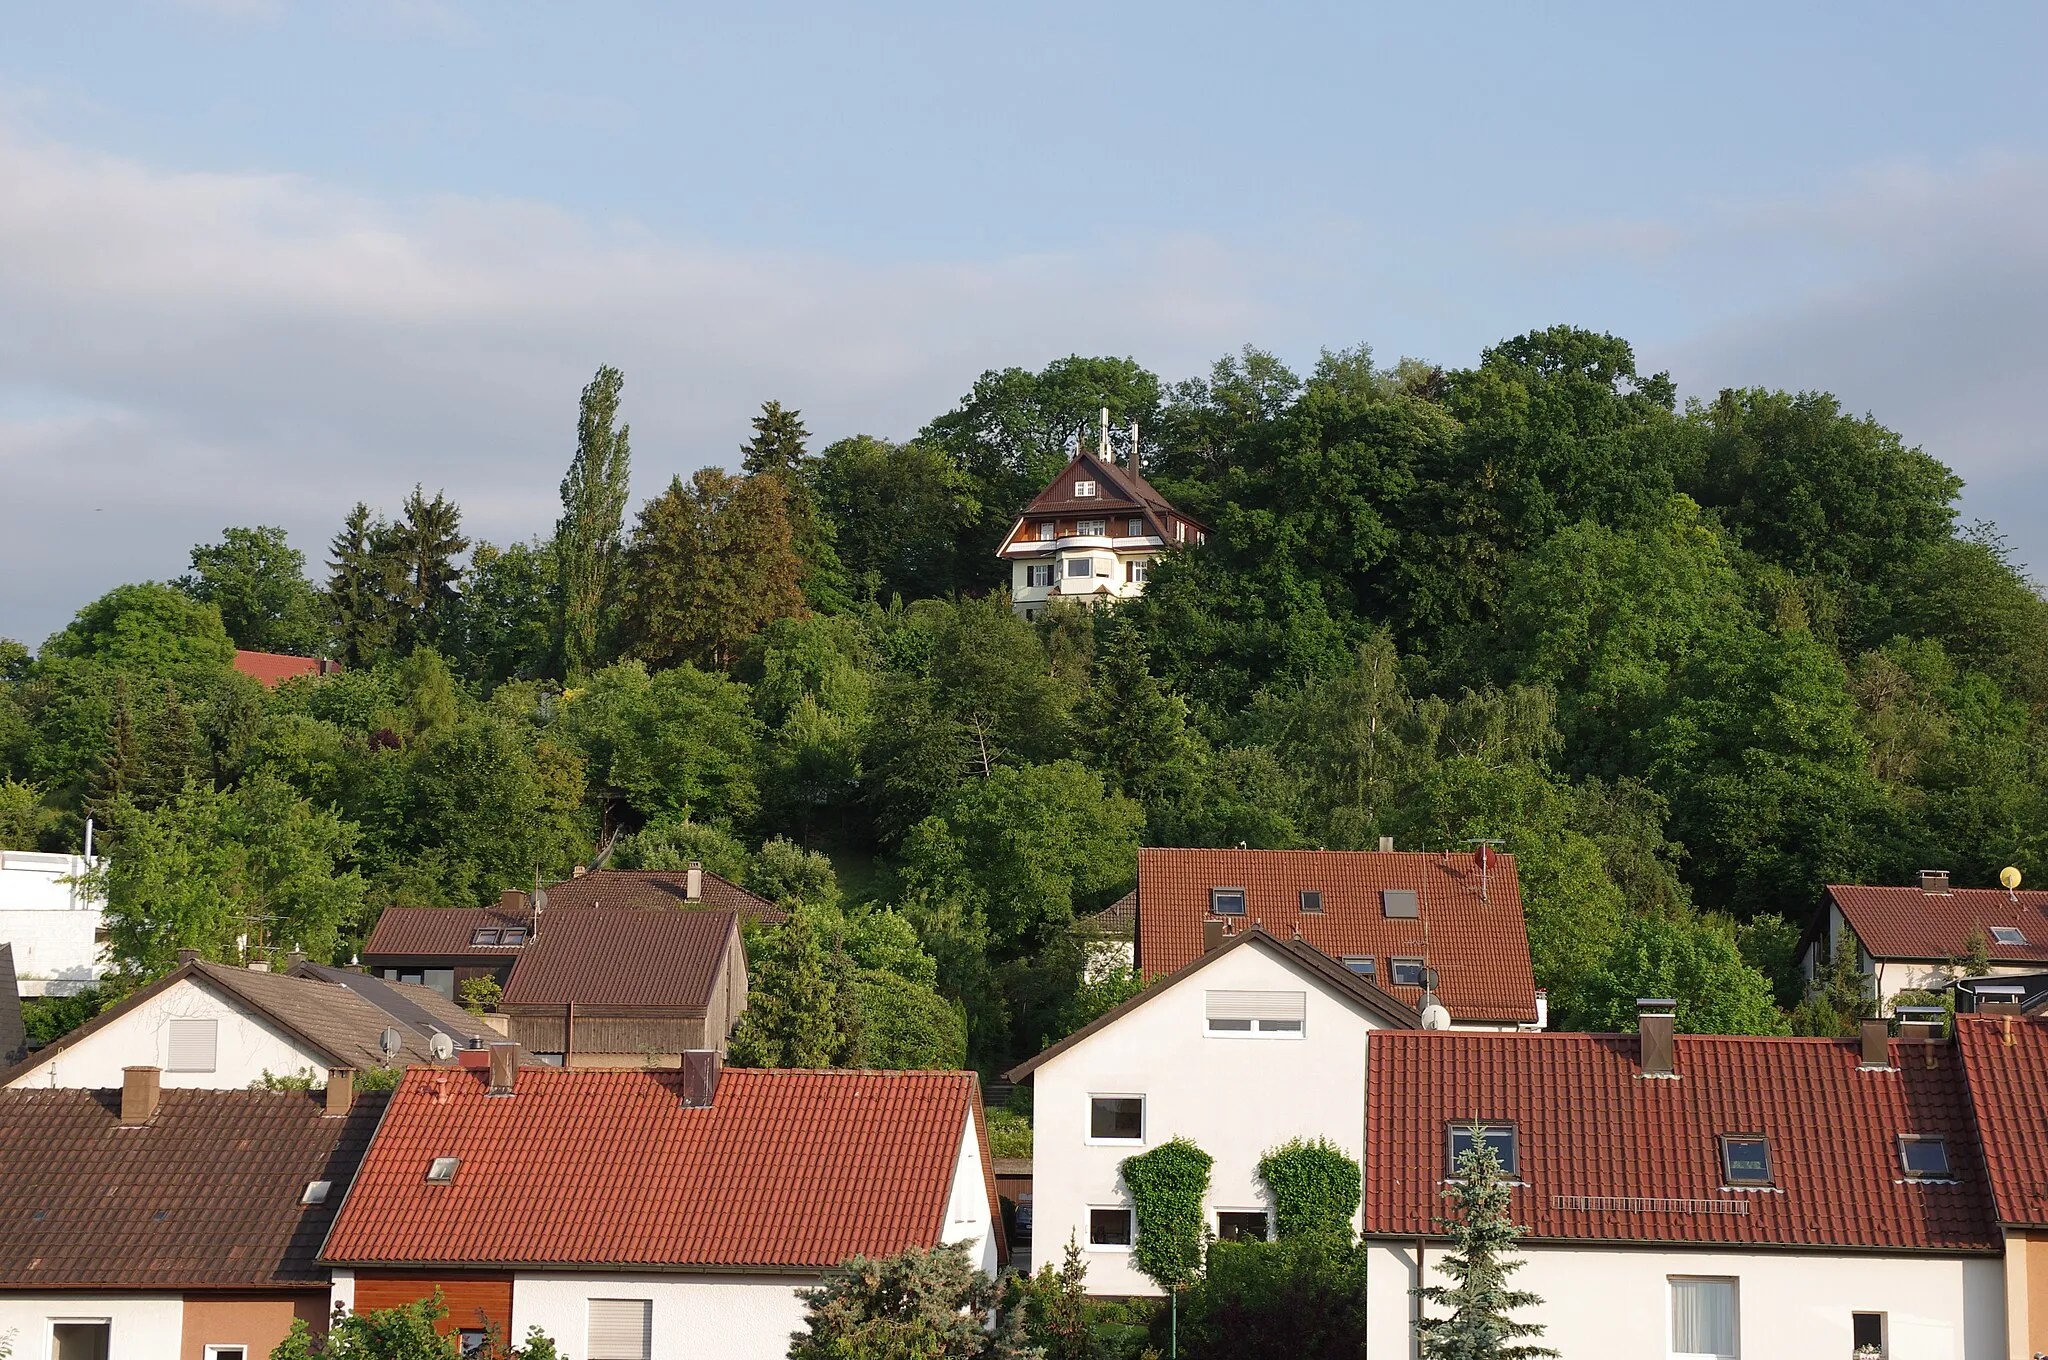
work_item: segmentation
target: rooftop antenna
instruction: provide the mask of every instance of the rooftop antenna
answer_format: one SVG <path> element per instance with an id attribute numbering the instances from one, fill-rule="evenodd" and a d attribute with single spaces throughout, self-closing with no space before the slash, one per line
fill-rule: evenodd
<path id="1" fill-rule="evenodd" d="M 1129 464 L 1131 472 L 1135 475 L 1142 476 L 1140 457 L 1139 430 L 1139 423 L 1135 419 L 1131 422 L 1130 431 L 1130 453 Z"/>
<path id="2" fill-rule="evenodd" d="M 1100 430 L 1098 448 L 1098 456 L 1105 462 L 1109 461 L 1109 410 L 1106 405 L 1100 408 Z"/>
<path id="3" fill-rule="evenodd" d="M 2015 889 L 2022 883 L 2022 872 L 2015 866 L 2008 866 L 2001 871 L 1999 878 L 2000 883 L 2006 888 L 2009 900 L 2016 903 Z"/>
<path id="4" fill-rule="evenodd" d="M 1466 842 L 1474 846 L 1474 858 L 1482 876 L 1482 902 L 1489 902 L 1489 883 L 1490 865 L 1493 853 L 1492 847 L 1502 846 L 1505 842 L 1498 839 L 1468 838 Z"/>
<path id="5" fill-rule="evenodd" d="M 547 896 L 536 867 L 534 876 L 535 886 L 531 901 L 531 919 L 529 927 L 529 941 L 537 941 L 541 915 L 547 903 Z"/>
<path id="6" fill-rule="evenodd" d="M 94 824 L 92 817 L 88 816 L 85 822 L 83 856 L 89 865 L 93 858 L 93 846 Z"/>

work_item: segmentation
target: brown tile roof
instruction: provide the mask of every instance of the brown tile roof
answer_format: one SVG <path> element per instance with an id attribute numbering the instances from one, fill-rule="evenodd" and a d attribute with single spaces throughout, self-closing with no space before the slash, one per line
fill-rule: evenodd
<path id="1" fill-rule="evenodd" d="M 2048 1226 L 2048 1020 L 1999 1016 L 1957 1016 L 1956 1033 L 1999 1222 L 2034 1227 Z"/>
<path id="2" fill-rule="evenodd" d="M 1115 518 L 1137 512 L 1147 520 L 1146 531 L 1172 543 L 1177 541 L 1168 526 L 1168 515 L 1188 522 L 1191 531 L 1207 532 L 1207 527 L 1177 508 L 1140 475 L 1120 464 L 1111 463 L 1082 451 L 1020 512 L 1018 522 L 997 552 L 1000 557 L 1013 550 L 1028 551 L 1040 544 L 1024 527 L 1032 521 L 1050 516 Z M 1076 478 L 1097 481 L 1097 496 L 1082 498 L 1071 494 Z"/>
<path id="3" fill-rule="evenodd" d="M 709 1003 L 721 964 L 739 933 L 738 917 L 730 911 L 683 911 L 601 907 L 551 908 L 544 913 L 538 936 L 524 950 L 504 988 L 503 1006 L 558 1005 L 569 1002 L 598 1007 L 655 1007 L 700 1010 Z"/>
<path id="4" fill-rule="evenodd" d="M 707 909 L 732 911 L 747 919 L 763 923 L 780 923 L 787 915 L 772 903 L 707 870 L 702 873 L 699 902 L 688 902 L 686 873 L 671 871 L 597 870 L 547 887 L 547 910 L 579 906 Z"/>
<path id="5" fill-rule="evenodd" d="M 237 649 L 233 664 L 237 671 L 273 688 L 284 680 L 309 675 L 323 675 L 340 671 L 339 663 L 321 659 Z"/>
<path id="6" fill-rule="evenodd" d="M 1137 892 L 1135 888 L 1115 902 L 1097 912 L 1077 918 L 1073 927 L 1074 933 L 1095 938 L 1134 941 L 1137 919 Z"/>
<path id="7" fill-rule="evenodd" d="M 350 1264 L 600 1265 L 821 1268 L 855 1254 L 884 1255 L 942 1240 L 952 1180 L 966 1120 L 982 1125 L 977 1081 L 972 1073 L 728 1069 L 722 1074 L 711 1108 L 684 1109 L 677 1071 L 520 1069 L 513 1097 L 490 1097 L 482 1073 L 408 1073 L 324 1252 L 325 1260 Z M 460 1158 L 453 1185 L 429 1186 L 423 1178 L 432 1158 Z M 981 1153 L 990 1213 L 997 1205 L 984 1130 Z"/>
<path id="8" fill-rule="evenodd" d="M 1212 887 L 1243 888 L 1248 908 L 1242 919 L 1283 937 L 1295 934 L 1329 956 L 1372 955 L 1383 979 L 1391 976 L 1390 958 L 1424 957 L 1439 973 L 1438 997 L 1457 1021 L 1535 1022 L 1536 998 L 1514 857 L 1493 855 L 1482 901 L 1482 878 L 1473 856 L 1401 852 L 1233 850 L 1146 848 L 1138 853 L 1138 964 L 1147 978 L 1170 973 L 1200 955 Z M 1419 918 L 1388 919 L 1380 895 L 1390 888 L 1418 893 Z M 1321 892 L 1322 912 L 1304 914 L 1298 905 L 1303 890 Z M 1410 1005 L 1419 1002 L 1419 987 L 1387 988 Z"/>
<path id="9" fill-rule="evenodd" d="M 1983 930 L 1991 961 L 2032 964 L 2048 960 L 2048 891 L 2022 890 L 2010 895 L 2003 889 L 1957 888 L 1945 893 L 1926 893 L 1916 886 L 1829 885 L 1828 892 L 1866 951 L 1875 959 L 1940 961 L 1965 955 L 1972 928 Z M 2003 945 L 1990 936 L 1993 926 L 2018 926 L 2027 943 Z M 1809 926 L 1805 939 L 1812 940 L 1824 927 L 1825 911 Z"/>
<path id="10" fill-rule="evenodd" d="M 1365 1224 L 1367 1234 L 1410 1238 L 1438 1233 L 1448 1127 L 1477 1120 L 1515 1124 L 1521 1160 L 1511 1212 L 1531 1240 L 1736 1244 L 1804 1248 L 1993 1252 L 2000 1246 L 1957 1051 L 1947 1044 L 1893 1043 L 1894 1071 L 1861 1071 L 1854 1041 L 1677 1035 L 1675 1079 L 1643 1078 L 1635 1035 L 1388 1031 L 1375 1033 L 1368 1046 Z M 1777 1184 L 1773 1190 L 1724 1190 L 1719 1157 L 1720 1134 L 1766 1134 Z M 1907 1182 L 1901 1176 L 1898 1134 L 1944 1135 L 1956 1184 Z"/>
<path id="11" fill-rule="evenodd" d="M 1234 935 L 1218 949 L 1200 956 L 1168 977 L 1149 980 L 1145 989 L 1006 1073 L 1006 1080 L 1021 1081 L 1049 1060 L 1090 1037 L 1234 949 L 1251 946 L 1267 949 L 1325 983 L 1330 989 L 1364 1007 L 1388 1025 L 1402 1028 L 1420 1026 L 1420 1014 L 1414 1007 L 1300 940 L 1281 940 L 1257 925 Z"/>
<path id="12" fill-rule="evenodd" d="M 595 907 L 731 911 L 750 921 L 772 925 L 787 918 L 779 907 L 707 870 L 702 875 L 699 901 L 688 901 L 686 875 L 680 872 L 599 870 L 547 886 L 544 922 L 552 913 L 576 907 Z M 524 946 L 479 946 L 470 944 L 476 928 L 531 925 L 531 912 L 523 894 L 508 894 L 519 906 L 500 904 L 482 908 L 385 908 L 361 951 L 364 960 L 384 967 L 401 960 L 499 960 L 519 956 Z"/>
<path id="13" fill-rule="evenodd" d="M 484 961 L 516 958 L 524 946 L 479 946 L 471 943 L 478 928 L 531 927 L 529 910 L 506 911 L 495 907 L 483 908 L 388 907 L 384 909 L 360 952 L 366 964 L 385 966 L 400 961 L 466 960 Z"/>
<path id="14" fill-rule="evenodd" d="M 316 1255 L 385 1105 L 384 1093 L 362 1093 L 345 1117 L 325 1118 L 321 1096 L 304 1093 L 165 1089 L 155 1118 L 147 1126 L 119 1127 L 120 1092 L 25 1088 L 0 1095 L 0 1226 L 0 1289 L 133 1289 L 305 1287 L 328 1279 Z M 300 1201 L 310 1181 L 333 1182 L 324 1205 L 304 1206 Z"/>

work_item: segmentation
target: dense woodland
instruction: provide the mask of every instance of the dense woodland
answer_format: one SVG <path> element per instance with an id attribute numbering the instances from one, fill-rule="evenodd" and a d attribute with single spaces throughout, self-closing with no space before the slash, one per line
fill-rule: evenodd
<path id="1" fill-rule="evenodd" d="M 510 544 L 471 541 L 457 504 L 419 488 L 393 512 L 355 505 L 317 565 L 271 528 L 229 528 L 173 579 L 115 588 L 39 648 L 0 643 L 0 843 L 75 849 L 89 814 L 101 829 L 117 976 L 97 1000 L 168 968 L 179 946 L 233 959 L 297 949 L 346 961 L 385 904 L 476 904 L 598 856 L 614 867 L 678 867 L 691 858 L 798 909 L 788 929 L 755 938 L 757 1000 L 736 1056 L 755 1062 L 1002 1065 L 1128 994 L 1129 980 L 1088 981 L 1071 922 L 1130 888 L 1138 844 L 1432 848 L 1497 837 L 1518 859 L 1537 972 L 1561 1027 L 1627 1027 L 1635 995 L 1676 995 L 1686 1030 L 1834 1032 L 1855 1004 L 1839 987 L 1803 997 L 1790 948 L 1829 880 L 1900 882 L 1925 865 L 1979 885 L 2044 849 L 2048 608 L 1990 526 L 1957 524 L 1958 478 L 1938 460 L 1823 394 L 1735 390 L 1680 408 L 1669 375 L 1640 375 L 1624 341 L 1563 327 L 1504 341 L 1463 371 L 1328 352 L 1305 376 L 1250 348 L 1172 387 L 1130 359 L 1064 358 L 1040 372 L 991 371 L 907 443 L 860 435 L 814 449 L 797 411 L 767 403 L 732 473 L 711 465 L 631 508 L 621 374 L 605 368 L 583 393 L 553 533 Z M 1213 532 L 1157 563 L 1145 598 L 1112 610 L 1014 618 L 994 547 L 1020 507 L 1085 445 L 1105 404 L 1118 431 L 1139 424 L 1148 479 Z M 346 671 L 266 691 L 231 669 L 233 647 L 333 656 Z"/>

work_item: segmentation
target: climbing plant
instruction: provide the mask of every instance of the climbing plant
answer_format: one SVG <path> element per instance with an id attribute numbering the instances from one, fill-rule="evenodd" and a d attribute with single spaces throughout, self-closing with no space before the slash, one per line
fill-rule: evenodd
<path id="1" fill-rule="evenodd" d="M 1326 1139 L 1305 1140 L 1297 1137 L 1263 1154 L 1257 1172 L 1266 1185 L 1274 1205 L 1277 1236 L 1286 1241 L 1314 1234 L 1333 1235 L 1348 1241 L 1361 1195 L 1362 1176 L 1359 1164 Z"/>
<path id="2" fill-rule="evenodd" d="M 1208 1189 L 1213 1159 L 1185 1137 L 1176 1137 L 1148 1152 L 1124 1159 L 1120 1169 L 1135 1206 L 1137 1234 L 1132 1253 L 1139 1270 L 1169 1292 L 1193 1281 L 1199 1272 L 1207 1237 L 1203 1203 Z"/>

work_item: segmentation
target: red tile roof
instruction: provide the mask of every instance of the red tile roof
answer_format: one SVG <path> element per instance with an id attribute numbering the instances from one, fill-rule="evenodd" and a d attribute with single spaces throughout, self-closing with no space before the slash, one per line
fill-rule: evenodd
<path id="1" fill-rule="evenodd" d="M 704 1008 L 708 1003 L 722 962 L 739 934 L 738 916 L 728 911 L 684 911 L 594 907 L 560 909 L 549 907 L 534 941 L 525 947 L 504 988 L 503 1004 L 508 1007 L 575 1003 L 588 1006 Z"/>
<path id="2" fill-rule="evenodd" d="M 1261 923 L 1277 937 L 1299 936 L 1327 956 L 1375 956 L 1383 986 L 1391 979 L 1390 958 L 1424 957 L 1439 972 L 1438 996 L 1457 1021 L 1536 1021 L 1535 989 L 1514 858 L 1493 855 L 1482 900 L 1481 875 L 1473 856 L 1399 852 L 1226 850 L 1147 848 L 1139 852 L 1137 958 L 1143 976 L 1153 978 L 1180 969 L 1200 954 L 1212 887 L 1242 887 L 1248 902 L 1242 923 Z M 1390 920 L 1383 912 L 1381 892 L 1404 889 L 1418 893 L 1419 918 Z M 1304 890 L 1321 892 L 1321 913 L 1302 913 L 1298 895 Z M 1421 988 L 1387 986 L 1404 1003 L 1417 1004 Z"/>
<path id="3" fill-rule="evenodd" d="M 1861 1071 L 1856 1043 L 1824 1039 L 1676 1036 L 1676 1079 L 1642 1078 L 1635 1035 L 1382 1031 L 1369 1043 L 1365 1222 L 1367 1234 L 1410 1238 L 1438 1233 L 1448 1127 L 1477 1120 L 1516 1125 L 1522 1185 L 1513 1191 L 1512 1213 L 1530 1240 L 1719 1243 L 1791 1247 L 1993 1252 L 2000 1246 L 1957 1051 L 1950 1044 L 1893 1043 L 1894 1071 Z M 1742 1132 L 1768 1136 L 1776 1183 L 1773 1190 L 1723 1190 L 1718 1137 Z M 1944 1135 L 1956 1184 L 1907 1182 L 1900 1173 L 1898 1134 Z"/>
<path id="4" fill-rule="evenodd" d="M 385 1093 L 360 1093 L 347 1116 L 326 1119 L 320 1093 L 163 1089 L 155 1119 L 137 1128 L 119 1126 L 120 1092 L 33 1088 L 0 1093 L 0 1289 L 47 1288 L 149 1289 L 305 1287 L 328 1279 L 315 1256 L 384 1109 Z M 333 1182 L 324 1205 L 300 1203 L 310 1181 Z"/>
<path id="5" fill-rule="evenodd" d="M 1956 1018 L 1956 1032 L 1999 1222 L 2034 1227 L 2048 1226 L 2048 1021 L 2034 1018 L 1965 1015 Z"/>
<path id="6" fill-rule="evenodd" d="M 521 1068 L 514 1096 L 488 1097 L 486 1074 L 412 1072 L 404 1080 L 322 1255 L 331 1262 L 358 1264 L 574 1265 L 822 1268 L 855 1254 L 884 1255 L 941 1241 L 965 1121 L 982 1126 L 978 1086 L 972 1073 L 729 1069 L 722 1074 L 711 1108 L 683 1108 L 680 1075 L 675 1071 L 554 1069 Z M 453 1185 L 427 1185 L 429 1162 L 450 1155 L 461 1159 Z M 998 1203 L 983 1131 L 982 1156 L 990 1213 Z"/>
<path id="7" fill-rule="evenodd" d="M 1916 886 L 1829 885 L 1828 892 L 1867 953 L 1877 959 L 1940 961 L 1965 955 L 1972 929 L 1983 931 L 1991 961 L 2031 964 L 2048 961 L 2048 892 L 2026 889 L 2009 895 L 2005 890 L 1959 888 L 1943 893 L 1926 893 Z M 2028 943 L 2003 945 L 1990 936 L 1993 926 L 2018 926 Z M 1809 940 L 1824 928 L 1825 912 L 1806 932 Z"/>
<path id="8" fill-rule="evenodd" d="M 338 663 L 322 659 L 237 649 L 233 663 L 236 670 L 272 688 L 285 680 L 302 676 L 331 674 L 341 669 Z"/>

